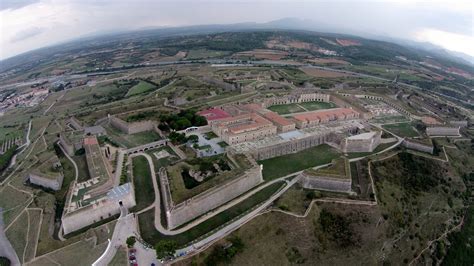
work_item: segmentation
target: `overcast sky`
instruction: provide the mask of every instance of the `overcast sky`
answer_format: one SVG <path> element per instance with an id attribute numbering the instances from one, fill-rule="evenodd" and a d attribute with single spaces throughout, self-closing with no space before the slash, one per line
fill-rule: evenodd
<path id="1" fill-rule="evenodd" d="M 179 26 L 203 24 L 221 24 L 247 22 L 264 22 L 290 17 L 309 19 L 342 29 L 346 32 L 361 32 L 423 42 L 430 42 L 450 50 L 461 52 L 474 56 L 474 0 L 449 0 L 419 1 L 409 0 L 387 1 L 330 0 L 322 1 L 269 1 L 263 0 L 243 1 L 223 0 L 219 1 L 181 0 L 167 1 L 151 0 L 0 0 L 0 60 L 31 50 L 99 32 L 122 30 L 131 30 L 157 26 Z"/>

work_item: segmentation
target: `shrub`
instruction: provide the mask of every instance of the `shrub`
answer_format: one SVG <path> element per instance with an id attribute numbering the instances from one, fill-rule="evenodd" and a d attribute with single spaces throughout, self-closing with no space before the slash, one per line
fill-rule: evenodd
<path id="1" fill-rule="evenodd" d="M 131 236 L 127 238 L 126 241 L 127 246 L 130 248 L 134 246 L 136 242 L 136 238 L 133 236 Z"/>

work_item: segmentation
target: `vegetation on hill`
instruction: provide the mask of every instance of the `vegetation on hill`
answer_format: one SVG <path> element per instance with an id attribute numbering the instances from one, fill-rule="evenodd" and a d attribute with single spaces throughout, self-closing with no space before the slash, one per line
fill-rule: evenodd
<path id="1" fill-rule="evenodd" d="M 9 165 L 11 160 L 13 157 L 18 146 L 16 145 L 14 145 L 8 149 L 4 154 L 0 155 L 0 172 L 1 172 L 6 169 Z"/>

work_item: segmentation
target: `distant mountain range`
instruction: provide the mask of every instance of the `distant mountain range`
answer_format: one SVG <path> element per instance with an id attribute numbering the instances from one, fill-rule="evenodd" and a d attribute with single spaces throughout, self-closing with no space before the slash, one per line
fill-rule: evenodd
<path id="1" fill-rule="evenodd" d="M 450 60 L 470 67 L 474 67 L 474 57 L 444 49 L 430 43 L 423 43 L 400 39 L 396 39 L 377 35 L 370 34 L 359 31 L 350 31 L 329 25 L 325 23 L 307 19 L 289 18 L 285 18 L 264 23 L 249 22 L 230 24 L 196 25 L 192 26 L 172 27 L 151 27 L 143 28 L 133 31 L 124 31 L 120 30 L 103 32 L 98 32 L 69 41 L 32 51 L 0 61 L 0 72 L 20 63 L 33 60 L 37 54 L 47 54 L 50 48 L 49 54 L 57 48 L 72 46 L 82 43 L 95 40 L 132 39 L 136 37 L 157 36 L 167 37 L 172 36 L 226 32 L 239 31 L 264 30 L 299 30 L 323 33 L 350 35 L 355 37 L 359 36 L 365 38 L 393 43 L 418 50 L 427 52 L 438 57 Z"/>

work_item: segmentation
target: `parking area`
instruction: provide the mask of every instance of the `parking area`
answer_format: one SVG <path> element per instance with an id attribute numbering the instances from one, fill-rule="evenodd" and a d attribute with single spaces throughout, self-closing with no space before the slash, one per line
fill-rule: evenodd
<path id="1" fill-rule="evenodd" d="M 154 249 L 146 246 L 139 241 L 138 240 L 134 246 L 134 250 L 133 255 L 130 251 L 132 249 L 129 249 L 129 254 L 128 253 L 130 265 L 132 265 L 136 262 L 136 265 L 144 265 L 148 266 L 155 265 L 162 265 L 158 260 L 156 257 L 156 253 Z"/>

